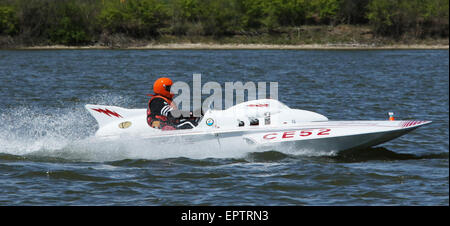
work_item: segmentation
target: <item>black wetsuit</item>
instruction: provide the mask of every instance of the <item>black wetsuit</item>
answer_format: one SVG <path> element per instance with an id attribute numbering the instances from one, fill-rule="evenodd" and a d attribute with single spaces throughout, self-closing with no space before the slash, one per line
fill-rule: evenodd
<path id="1" fill-rule="evenodd" d="M 171 126 L 175 129 L 191 129 L 197 126 L 197 118 L 189 116 L 187 117 L 183 117 L 182 112 L 175 108 L 171 106 L 172 105 L 162 98 L 156 97 L 150 101 L 149 105 L 150 113 L 147 117 L 151 117 L 151 120 L 157 120 L 161 122 L 161 127 L 167 126 Z"/>

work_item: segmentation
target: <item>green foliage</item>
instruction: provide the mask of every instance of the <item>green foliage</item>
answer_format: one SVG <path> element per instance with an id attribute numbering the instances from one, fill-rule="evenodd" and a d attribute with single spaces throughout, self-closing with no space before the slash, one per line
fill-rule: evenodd
<path id="1" fill-rule="evenodd" d="M 244 28 L 257 29 L 262 28 L 265 23 L 264 19 L 267 15 L 267 11 L 265 10 L 264 10 L 266 5 L 266 1 L 262 0 L 243 0 L 242 3 L 242 12 L 243 14 L 242 21 Z"/>
<path id="2" fill-rule="evenodd" d="M 243 34 L 288 35 L 289 31 L 296 29 L 296 38 L 301 36 L 299 27 L 304 26 L 350 24 L 371 25 L 375 34 L 383 36 L 401 37 L 405 35 L 421 38 L 433 36 L 448 37 L 449 25 L 449 0 L 109 0 L 0 0 L 0 35 L 20 36 L 24 40 L 30 40 L 31 45 L 36 42 L 53 44 L 80 45 L 94 42 L 104 35 L 122 34 L 129 37 L 152 39 L 160 35 L 229 37 Z"/>
<path id="3" fill-rule="evenodd" d="M 340 2 L 338 15 L 337 16 L 337 20 L 342 23 L 351 24 L 366 24 L 368 21 L 367 17 L 366 19 L 367 5 L 369 4 L 370 0 L 341 0 Z"/>
<path id="4" fill-rule="evenodd" d="M 398 17 L 397 13 L 398 4 L 397 2 L 388 0 L 379 0 L 377 1 L 373 1 L 369 3 L 368 7 L 369 11 L 367 17 L 378 33 L 386 34 L 390 32 L 393 27 L 396 20 L 395 17 Z"/>
<path id="5" fill-rule="evenodd" d="M 90 35 L 93 31 L 93 27 L 91 19 L 96 5 L 92 4 L 92 0 L 79 1 L 75 0 L 18 0 L 14 2 L 17 12 L 21 36 L 26 39 L 33 40 L 47 40 L 48 43 L 54 44 L 77 45 L 85 44 L 92 41 Z"/>
<path id="6" fill-rule="evenodd" d="M 76 45 L 88 43 L 90 39 L 87 28 L 89 22 L 83 16 L 82 12 L 83 9 L 73 1 L 56 6 L 56 12 L 55 12 L 57 20 L 48 27 L 47 32 L 50 39 L 53 43 L 69 45 Z"/>
<path id="7" fill-rule="evenodd" d="M 164 4 L 160 1 L 154 0 L 129 0 L 125 1 L 112 0 L 106 1 L 104 7 L 100 13 L 98 19 L 100 23 L 105 29 L 111 33 L 124 33 L 136 37 L 143 37 L 149 35 L 151 36 L 157 34 L 159 28 L 164 27 L 164 22 L 168 19 L 168 14 Z"/>
<path id="8" fill-rule="evenodd" d="M 204 8 L 199 0 L 172 0 L 168 7 L 168 12 L 170 19 L 170 29 L 172 34 L 177 35 L 184 35 L 188 34 L 200 35 L 204 35 L 203 27 L 200 23 L 200 16 L 204 14 L 203 12 Z"/>
<path id="9" fill-rule="evenodd" d="M 406 32 L 413 32 L 416 37 L 422 37 L 433 32 L 428 28 L 437 26 L 441 30 L 440 34 L 448 37 L 448 12 L 449 0 L 400 0 L 396 1 L 388 0 L 374 0 L 369 3 L 367 17 L 377 33 L 383 35 L 393 36 L 398 37 L 402 35 Z"/>
<path id="10" fill-rule="evenodd" d="M 15 35 L 18 31 L 18 19 L 17 19 L 15 10 L 11 7 L 5 6 L 0 6 L 0 34 Z"/>
<path id="11" fill-rule="evenodd" d="M 201 15 L 204 14 L 205 7 L 203 6 L 202 1 L 198 0 L 175 0 L 170 4 L 171 12 L 171 16 L 173 20 L 176 20 L 186 22 L 199 22 Z"/>
<path id="12" fill-rule="evenodd" d="M 338 0 L 314 0 L 310 1 L 310 12 L 309 17 L 311 17 L 315 16 L 316 18 L 316 22 L 319 23 L 328 23 L 333 22 L 336 20 L 336 16 L 338 13 L 340 5 Z"/>
<path id="13" fill-rule="evenodd" d="M 239 31 L 243 29 L 243 23 L 242 25 L 243 18 L 240 7 L 240 0 L 217 0 L 213 1 L 204 1 L 204 7 L 209 10 L 203 10 L 204 14 L 200 16 L 204 29 L 204 34 L 209 35 L 229 35 Z"/>
<path id="14" fill-rule="evenodd" d="M 304 24 L 306 18 L 306 14 L 308 10 L 308 6 L 307 1 L 299 0 L 276 0 L 274 1 L 268 1 L 265 6 L 264 12 L 265 12 L 267 16 L 264 24 L 270 29 L 280 26 L 296 26 Z"/>

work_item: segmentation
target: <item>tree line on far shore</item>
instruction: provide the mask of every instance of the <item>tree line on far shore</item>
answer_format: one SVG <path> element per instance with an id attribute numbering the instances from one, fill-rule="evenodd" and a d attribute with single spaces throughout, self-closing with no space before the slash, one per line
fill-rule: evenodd
<path id="1" fill-rule="evenodd" d="M 93 43 L 102 35 L 120 34 L 139 39 L 156 39 L 162 35 L 185 36 L 200 36 L 223 37 L 237 35 L 256 35 L 264 33 L 275 34 L 285 27 L 299 27 L 307 25 L 329 25 L 334 26 L 343 24 L 356 25 L 369 25 L 376 36 L 396 38 L 406 34 L 420 39 L 429 37 L 446 38 L 449 34 L 449 0 L 261 0 L 0 0 L 0 36 L 20 37 L 28 45 L 39 43 L 74 45 L 83 45 Z"/>

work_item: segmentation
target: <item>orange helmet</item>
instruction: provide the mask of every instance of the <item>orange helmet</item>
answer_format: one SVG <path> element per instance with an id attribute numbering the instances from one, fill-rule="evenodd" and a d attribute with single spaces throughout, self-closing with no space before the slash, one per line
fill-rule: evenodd
<path id="1" fill-rule="evenodd" d="M 173 83 L 171 79 L 163 77 L 156 80 L 153 86 L 153 90 L 155 94 L 158 94 L 168 98 L 171 99 L 173 98 L 174 94 L 170 92 L 170 89 Z"/>

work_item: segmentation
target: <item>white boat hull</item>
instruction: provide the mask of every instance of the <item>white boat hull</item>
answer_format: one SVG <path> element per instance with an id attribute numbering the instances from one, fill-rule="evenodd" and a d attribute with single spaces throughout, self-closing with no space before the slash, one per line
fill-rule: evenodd
<path id="1" fill-rule="evenodd" d="M 127 109 L 111 106 L 85 105 L 89 112 L 97 119 L 100 127 L 95 136 L 105 139 L 121 139 L 128 138 L 137 139 L 147 144 L 149 148 L 153 149 L 161 143 L 184 147 L 191 145 L 198 147 L 205 147 L 219 151 L 224 150 L 223 147 L 250 150 L 275 150 L 279 149 L 304 150 L 322 152 L 336 152 L 345 150 L 371 147 L 394 139 L 431 122 L 429 121 L 391 121 L 387 120 L 369 121 L 329 121 L 325 116 L 309 111 L 291 109 L 275 100 L 257 100 L 244 103 L 223 111 L 216 111 L 208 110 L 195 129 L 163 131 L 149 127 L 146 122 L 146 109 Z M 259 125 L 249 125 L 250 118 L 259 120 Z M 241 126 L 238 122 L 242 123 L 246 126 Z"/>
<path id="2" fill-rule="evenodd" d="M 270 144 L 261 145 L 262 147 L 266 147 L 270 149 L 275 149 L 279 148 L 284 149 L 307 150 L 307 151 L 330 152 L 337 152 L 347 150 L 351 150 L 367 148 L 381 144 L 394 139 L 405 134 L 409 132 L 414 129 L 406 129 L 402 130 L 385 132 L 380 132 L 364 134 L 360 134 L 341 136 L 337 136 L 320 139 L 297 140 L 291 141 L 281 141 L 276 143 Z"/>

